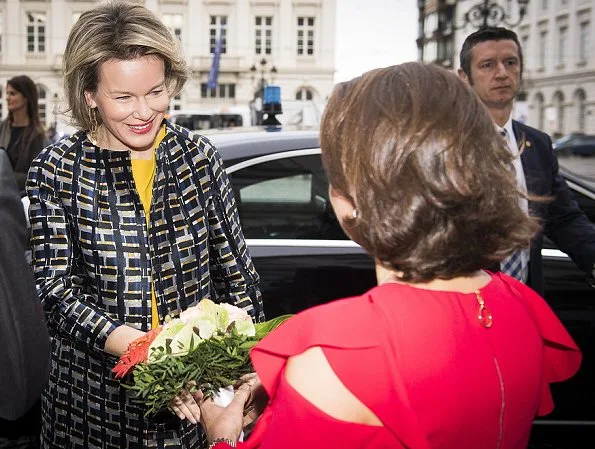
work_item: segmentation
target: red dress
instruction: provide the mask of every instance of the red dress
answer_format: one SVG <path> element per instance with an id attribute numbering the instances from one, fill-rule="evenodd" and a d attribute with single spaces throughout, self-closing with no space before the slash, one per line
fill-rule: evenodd
<path id="1" fill-rule="evenodd" d="M 493 325 L 487 329 L 478 319 L 479 305 L 475 294 L 426 290 L 398 283 L 382 284 L 361 296 L 337 301 L 304 311 L 285 323 L 258 345 L 251 354 L 254 365 L 270 398 L 270 403 L 247 442 L 237 447 L 262 449 L 351 448 L 475 449 L 479 448 L 526 449 L 533 418 L 550 412 L 553 406 L 548 383 L 570 378 L 579 369 L 581 354 L 574 342 L 544 300 L 526 286 L 505 275 L 493 273 L 491 281 L 479 291 L 493 317 Z M 384 427 L 348 423 L 332 418 L 315 407 L 296 392 L 284 378 L 286 359 L 316 345 L 321 347 L 333 370 L 347 388 L 379 418 Z M 226 444 L 217 444 L 216 448 L 226 448 Z"/>

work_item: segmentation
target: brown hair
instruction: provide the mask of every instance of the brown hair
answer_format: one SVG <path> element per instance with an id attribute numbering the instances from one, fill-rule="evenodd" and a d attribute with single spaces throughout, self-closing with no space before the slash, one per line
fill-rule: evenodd
<path id="1" fill-rule="evenodd" d="M 39 135 L 44 136 L 45 132 L 39 114 L 39 107 L 38 103 L 39 95 L 37 86 L 31 78 L 25 75 L 20 75 L 11 78 L 7 81 L 7 85 L 11 86 L 13 89 L 22 94 L 26 101 L 27 115 L 29 120 L 29 124 L 25 129 L 17 144 L 20 152 L 29 147 L 33 140 Z M 12 112 L 8 112 L 8 122 L 12 124 Z"/>
<path id="2" fill-rule="evenodd" d="M 337 86 L 330 98 L 321 123 L 321 143 L 323 163 L 332 187 L 353 201 L 359 213 L 356 218 L 348 218 L 344 222 L 353 238 L 373 256 L 392 268 L 403 273 L 402 281 L 421 282 L 437 278 L 448 279 L 491 266 L 515 249 L 526 247 L 538 228 L 536 220 L 527 216 L 519 206 L 519 193 L 512 166 L 512 156 L 485 108 L 472 90 L 452 73 L 437 66 L 413 62 L 367 72 L 360 77 Z"/>
<path id="3" fill-rule="evenodd" d="M 63 57 L 63 71 L 65 92 L 74 124 L 85 130 L 91 130 L 101 123 L 101 116 L 94 110 L 90 110 L 85 100 L 85 91 L 95 92 L 99 81 L 99 71 L 102 64 L 110 60 L 129 60 L 150 55 L 158 57 L 164 61 L 166 82 L 170 97 L 177 95 L 182 89 L 189 76 L 189 72 L 178 41 L 161 21 L 149 10 L 141 5 L 120 1 L 100 5 L 82 14 L 71 30 Z"/>

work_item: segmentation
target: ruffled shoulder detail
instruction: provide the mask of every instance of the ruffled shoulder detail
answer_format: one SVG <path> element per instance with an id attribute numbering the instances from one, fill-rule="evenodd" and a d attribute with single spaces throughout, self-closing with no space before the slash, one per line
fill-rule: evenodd
<path id="1" fill-rule="evenodd" d="M 350 349 L 362 349 L 375 347 L 381 344 L 381 335 L 373 331 L 379 326 L 373 311 L 371 298 L 366 295 L 359 297 L 347 298 L 311 308 L 300 313 L 281 324 L 273 333 L 263 339 L 251 352 L 251 357 L 254 368 L 259 374 L 262 383 L 269 394 L 275 391 L 278 374 L 282 371 L 287 358 L 299 354 L 312 347 L 319 346 L 324 347 Z M 351 329 L 347 334 L 344 329 Z"/>
<path id="2" fill-rule="evenodd" d="M 270 400 L 274 399 L 280 377 L 284 370 L 285 364 L 288 358 L 301 353 L 311 347 L 317 346 L 336 349 L 370 349 L 379 348 L 383 351 L 387 351 L 386 330 L 386 322 L 379 307 L 375 306 L 374 298 L 379 290 L 373 289 L 360 297 L 348 298 L 309 309 L 286 321 L 271 334 L 260 342 L 251 352 L 251 359 L 263 385 L 269 394 Z M 387 367 L 390 378 L 386 383 L 392 385 L 385 397 L 393 399 L 389 406 L 374 411 L 387 429 L 406 447 L 415 447 L 419 449 L 430 449 L 425 436 L 409 402 L 407 390 L 398 370 L 393 367 Z"/>
<path id="3" fill-rule="evenodd" d="M 545 300 L 534 291 L 522 283 L 508 276 L 499 273 L 495 274 L 507 288 L 513 291 L 532 319 L 543 340 L 544 350 L 544 376 L 542 384 L 542 394 L 538 414 L 540 416 L 550 413 L 554 407 L 549 385 L 550 383 L 563 381 L 570 378 L 578 371 L 582 358 L 582 353 L 560 320 L 555 314 Z"/>

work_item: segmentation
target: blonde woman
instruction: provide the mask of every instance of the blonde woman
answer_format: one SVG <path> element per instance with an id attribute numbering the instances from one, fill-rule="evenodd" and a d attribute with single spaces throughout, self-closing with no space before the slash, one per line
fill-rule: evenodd
<path id="1" fill-rule="evenodd" d="M 175 315 L 206 297 L 243 307 L 257 320 L 263 317 L 258 278 L 247 250 L 231 190 L 220 156 L 207 139 L 164 120 L 170 98 L 180 92 L 188 76 L 186 65 L 175 39 L 159 19 L 144 7 L 125 2 L 104 4 L 83 14 L 72 29 L 64 55 L 64 83 L 71 114 L 81 131 L 45 149 L 34 162 L 27 181 L 32 232 L 33 262 L 39 296 L 43 302 L 53 339 L 50 381 L 42 397 L 42 447 L 47 449 L 70 448 L 199 448 L 202 441 L 198 406 L 186 391 L 172 405 L 180 417 L 171 415 L 144 418 L 145 411 L 112 376 L 111 370 L 130 342 L 161 322 L 166 315 Z"/>

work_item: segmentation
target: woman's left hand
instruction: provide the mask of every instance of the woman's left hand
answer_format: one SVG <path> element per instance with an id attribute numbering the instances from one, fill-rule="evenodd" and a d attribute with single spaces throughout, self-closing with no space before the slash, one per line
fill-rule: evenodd
<path id="1" fill-rule="evenodd" d="M 250 385 L 244 382 L 235 392 L 233 400 L 227 407 L 223 407 L 216 405 L 212 398 L 205 399 L 201 391 L 194 393 L 194 397 L 197 401 L 199 405 L 201 414 L 200 419 L 207 436 L 208 441 L 211 442 L 217 438 L 226 438 L 236 443 L 243 428 L 244 409 L 246 403 L 250 397 Z"/>
<path id="2" fill-rule="evenodd" d="M 265 409 L 268 402 L 268 396 L 256 373 L 250 373 L 241 377 L 239 381 L 236 383 L 235 388 L 247 383 L 250 387 L 250 393 L 248 399 L 245 404 L 243 423 L 244 427 L 246 427 L 258 419 Z"/>
<path id="3" fill-rule="evenodd" d="M 201 411 L 199 405 L 190 391 L 186 389 L 183 389 L 178 396 L 177 396 L 170 402 L 170 406 L 175 413 L 181 420 L 188 419 L 191 423 L 196 424 L 201 420 Z"/>

